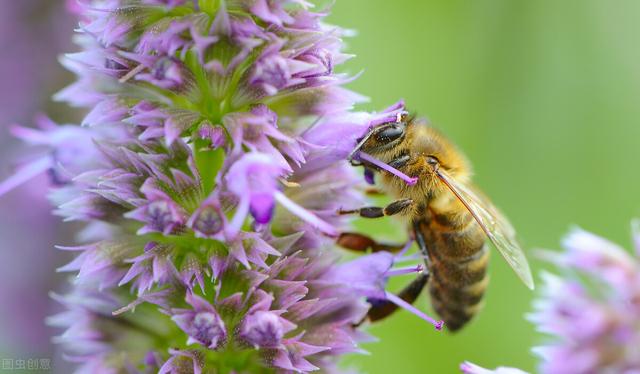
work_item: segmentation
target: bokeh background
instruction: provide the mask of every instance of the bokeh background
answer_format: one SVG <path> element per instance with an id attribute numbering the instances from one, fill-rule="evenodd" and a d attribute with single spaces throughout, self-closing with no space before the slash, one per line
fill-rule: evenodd
<path id="1" fill-rule="evenodd" d="M 350 87 L 372 98 L 366 109 L 377 110 L 403 97 L 408 106 L 448 134 L 465 152 L 474 165 L 477 184 L 508 214 L 527 248 L 558 248 L 562 236 L 575 224 L 629 246 L 629 221 L 640 214 L 640 131 L 640 22 L 640 1 L 556 0 L 521 1 L 501 0 L 393 1 L 337 0 L 331 22 L 357 30 L 357 36 L 348 40 L 350 52 L 358 56 L 349 65 L 350 72 L 365 71 Z M 404 312 L 371 329 L 382 341 L 367 346 L 371 356 L 351 358 L 348 363 L 369 373 L 453 373 L 460 362 L 467 359 L 486 367 L 506 365 L 534 371 L 536 361 L 529 348 L 543 339 L 522 316 L 528 311 L 534 294 L 527 291 L 497 253 L 490 263 L 491 279 L 484 312 L 459 334 L 438 333 L 416 317 Z M 391 219 L 359 226 L 385 239 L 403 239 L 404 232 Z M 536 274 L 546 266 L 533 260 Z M 429 305 L 426 297 L 418 302 L 424 310 Z"/>
<path id="2" fill-rule="evenodd" d="M 629 247 L 629 220 L 639 215 L 640 163 L 640 49 L 636 43 L 640 30 L 640 1 L 567 0 L 563 1 L 457 0 L 337 0 L 330 21 L 358 32 L 348 40 L 349 52 L 357 55 L 344 69 L 350 73 L 365 72 L 350 87 L 372 99 L 359 109 L 378 110 L 403 97 L 415 112 L 427 117 L 463 149 L 475 165 L 476 183 L 509 215 L 527 248 L 558 248 L 562 236 L 574 224 L 603 235 Z M 459 334 L 441 333 L 404 311 L 370 329 L 381 341 L 365 345 L 372 355 L 348 357 L 343 366 L 369 373 L 455 373 L 460 362 L 467 359 L 487 367 L 510 365 L 534 372 L 536 361 L 529 348 L 545 339 L 524 318 L 534 295 L 521 284 L 497 254 L 491 259 L 491 281 L 483 313 Z M 0 358 L 55 357 L 44 319 L 55 308 L 46 296 L 50 290 L 61 287 L 53 269 L 65 262 L 52 246 L 67 241 L 70 228 L 49 217 L 47 203 L 40 193 L 47 183 L 42 178 L 0 199 Z M 79 115 L 46 99 L 72 78 L 56 63 L 56 54 L 74 49 L 69 40 L 75 23 L 62 0 L 0 0 L 0 179 L 7 177 L 23 155 L 18 144 L 8 133 L 8 125 L 17 122 L 31 126 L 38 111 L 47 111 L 57 122 L 71 121 Z M 377 221 L 357 222 L 358 228 L 387 240 L 403 240 L 407 233 L 390 218 Z M 532 259 L 534 272 L 539 273 L 546 265 Z M 428 298 L 420 298 L 419 307 L 428 310 Z M 397 288 L 411 278 L 397 280 Z"/>
<path id="3" fill-rule="evenodd" d="M 54 244 L 69 243 L 72 226 L 60 224 L 60 220 L 50 215 L 50 206 L 43 193 L 48 185 L 48 178 L 44 175 L 0 198 L 0 360 L 13 360 L 14 368 L 19 366 L 19 360 L 48 359 L 50 366 L 56 365 L 59 373 L 70 372 L 69 367 L 57 357 L 50 338 L 56 332 L 45 325 L 45 318 L 57 309 L 48 295 L 51 290 L 60 289 L 63 276 L 55 273 L 55 269 L 64 264 L 67 258 L 53 249 Z M 72 50 L 71 36 L 76 23 L 62 0 L 0 0 L 0 180 L 5 180 L 18 165 L 30 159 L 24 147 L 9 134 L 9 125 L 17 123 L 32 127 L 38 114 L 46 113 L 63 122 L 78 119 L 78 114 L 64 105 L 50 101 L 50 96 L 73 79 L 73 75 L 65 71 L 57 62 L 57 56 L 64 51 Z"/>

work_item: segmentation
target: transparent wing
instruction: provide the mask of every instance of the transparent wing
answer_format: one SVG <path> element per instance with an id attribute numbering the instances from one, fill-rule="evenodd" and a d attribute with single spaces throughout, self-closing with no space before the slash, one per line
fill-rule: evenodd
<path id="1" fill-rule="evenodd" d="M 504 215 L 483 195 L 469 186 L 456 180 L 445 171 L 440 169 L 435 172 L 446 185 L 466 207 L 495 246 L 515 272 L 528 288 L 533 289 L 534 284 L 529 265 L 523 251 L 515 237 L 515 231 Z"/>

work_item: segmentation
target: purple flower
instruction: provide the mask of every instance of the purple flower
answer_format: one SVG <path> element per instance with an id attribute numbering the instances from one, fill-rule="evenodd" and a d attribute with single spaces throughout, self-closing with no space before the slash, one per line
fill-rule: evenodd
<path id="1" fill-rule="evenodd" d="M 470 362 L 465 362 L 459 366 L 462 373 L 467 374 L 527 374 L 527 373 L 519 369 L 507 367 L 499 367 L 494 370 L 486 369 L 474 364 Z"/>
<path id="2" fill-rule="evenodd" d="M 328 279 L 334 282 L 345 285 L 343 292 L 347 294 L 360 294 L 366 297 L 369 302 L 373 304 L 377 302 L 388 300 L 400 307 L 405 309 L 426 321 L 434 325 L 437 330 L 441 330 L 443 325 L 443 321 L 438 321 L 432 318 L 394 294 L 385 290 L 387 280 L 393 276 L 415 273 L 419 273 L 423 271 L 423 266 L 421 265 L 399 268 L 392 268 L 395 262 L 404 261 L 401 257 L 393 255 L 387 252 L 379 252 L 335 266 L 328 275 Z M 409 242 L 405 250 L 409 248 Z"/>
<path id="3" fill-rule="evenodd" d="M 0 195 L 1 195 L 44 172 L 47 170 L 53 184 L 62 185 L 70 182 L 71 178 L 87 168 L 96 167 L 100 165 L 100 157 L 92 143 L 93 131 L 71 125 L 58 126 L 46 117 L 39 117 L 37 122 L 42 131 L 14 125 L 11 129 L 13 135 L 32 145 L 44 147 L 44 151 L 32 161 L 25 164 L 10 178 L 0 183 Z M 106 137 L 111 134 L 102 134 Z"/>
<path id="4" fill-rule="evenodd" d="M 242 328 L 241 335 L 246 341 L 255 346 L 267 348 L 275 348 L 280 345 L 285 332 L 283 322 L 281 322 L 281 318 L 276 313 L 268 311 L 256 311 L 256 312 L 246 316 Z"/>
<path id="5" fill-rule="evenodd" d="M 187 302 L 194 308 L 190 310 L 173 310 L 172 320 L 188 335 L 187 344 L 191 344 L 198 343 L 210 349 L 215 349 L 224 342 L 227 334 L 225 328 L 224 322 L 214 308 L 205 300 L 195 295 L 187 294 Z"/>
<path id="6" fill-rule="evenodd" d="M 259 225 L 271 221 L 276 201 L 279 202 L 293 214 L 328 234 L 333 236 L 336 232 L 334 228 L 291 200 L 278 189 L 278 178 L 284 176 L 285 171 L 276 165 L 268 155 L 255 152 L 246 154 L 233 165 L 226 176 L 228 189 L 239 198 L 239 203 L 234 217 L 229 227 L 228 236 L 235 236 L 249 211 Z"/>
<path id="7" fill-rule="evenodd" d="M 555 339 L 552 343 L 534 348 L 534 352 L 543 358 L 540 369 L 543 373 L 558 373 L 629 372 L 640 367 L 640 358 L 637 354 L 637 347 L 640 342 L 640 327 L 637 316 L 640 312 L 640 260 L 636 257 L 640 250 L 637 245 L 640 235 L 637 229 L 637 221 L 633 223 L 636 254 L 631 254 L 615 244 L 595 235 L 579 229 L 572 231 L 563 241 L 565 252 L 543 252 L 543 257 L 561 269 L 562 276 L 543 273 L 544 284 L 541 297 L 534 303 L 534 312 L 528 317 L 542 333 L 552 335 Z"/>
<path id="8" fill-rule="evenodd" d="M 153 179 L 147 179 L 140 189 L 146 198 L 144 204 L 140 207 L 125 214 L 125 217 L 138 220 L 146 224 L 136 232 L 140 235 L 150 232 L 159 232 L 168 234 L 178 227 L 184 224 L 186 220 L 186 215 L 182 207 L 178 204 L 166 193 L 157 185 L 157 181 Z"/>
<path id="9" fill-rule="evenodd" d="M 149 68 L 149 73 L 141 73 L 136 76 L 136 79 L 148 82 L 159 87 L 167 89 L 177 88 L 181 86 L 185 81 L 182 63 L 178 59 L 171 57 L 161 57 L 154 62 Z"/>
<path id="10" fill-rule="evenodd" d="M 239 160 L 234 163 L 226 176 L 228 188 L 233 193 L 240 199 L 237 211 L 231 223 L 232 236 L 240 229 L 240 224 L 244 221 L 249 210 L 257 223 L 262 224 L 270 222 L 275 204 L 275 195 L 277 192 L 277 179 L 284 171 L 272 163 L 272 159 L 268 155 L 259 153 L 250 153 L 245 155 Z"/>
<path id="11" fill-rule="evenodd" d="M 225 218 L 219 205 L 219 198 L 216 196 L 212 196 L 205 200 L 204 200 L 189 219 L 187 224 L 194 232 L 197 237 L 215 238 L 217 233 L 221 232 L 225 224 Z"/>
<path id="12" fill-rule="evenodd" d="M 188 373 L 199 374 L 202 372 L 202 356 L 198 351 L 190 350 L 169 349 L 170 357 L 162 366 L 158 372 L 158 374 Z"/>
<path id="13" fill-rule="evenodd" d="M 66 352 L 88 348 L 72 358 L 87 372 L 119 372 L 141 370 L 160 372 L 248 372 L 272 369 L 283 372 L 331 371 L 340 355 L 362 351 L 357 344 L 369 338 L 355 326 L 365 317 L 371 301 L 389 300 L 440 327 L 439 323 L 384 289 L 389 276 L 419 272 L 421 266 L 397 267 L 398 262 L 419 260 L 380 253 L 341 263 L 332 247 L 337 234 L 345 228 L 346 220 L 336 212 L 343 206 L 361 201 L 356 173 L 344 160 L 367 129 L 404 112 L 402 102 L 379 114 L 351 113 L 352 106 L 363 98 L 340 86 L 353 78 L 335 73 L 335 67 L 349 57 L 342 53 L 341 30 L 321 23 L 326 13 L 311 12 L 306 1 L 144 1 L 100 0 L 78 2 L 74 8 L 81 20 L 78 41 L 83 51 L 66 56 L 63 64 L 78 76 L 77 82 L 62 90 L 55 98 L 88 110 L 80 126 L 45 122 L 40 131 L 17 126 L 15 134 L 44 150 L 14 176 L 0 185 L 0 194 L 49 169 L 55 177 L 49 194 L 59 216 L 87 225 L 78 235 L 78 245 L 60 247 L 78 255 L 60 271 L 78 272 L 70 296 L 58 297 L 70 311 L 51 322 L 67 329 L 60 340 Z M 96 300 L 109 299 L 98 305 L 84 305 L 81 298 L 86 294 Z"/>
<path id="14" fill-rule="evenodd" d="M 209 144 L 209 148 L 214 149 L 221 147 L 226 143 L 225 135 L 224 130 L 221 126 L 215 126 L 208 124 L 202 124 L 199 129 L 197 136 L 201 139 L 208 140 Z"/>
<path id="15" fill-rule="evenodd" d="M 157 361 L 158 353 L 149 347 L 154 347 L 154 340 L 167 338 L 167 329 L 158 324 L 163 322 L 156 313 L 150 313 L 145 310 L 139 310 L 136 316 L 132 314 L 115 316 L 111 313 L 123 300 L 110 291 L 97 291 L 85 286 L 78 286 L 69 294 L 62 296 L 53 293 L 53 298 L 66 307 L 65 311 L 48 318 L 48 325 L 65 329 L 62 334 L 54 338 L 54 342 L 65 345 L 65 355 L 68 360 L 79 364 L 76 373 L 117 373 L 117 366 L 130 368 L 138 364 L 137 360 L 146 357 L 145 364 L 151 370 L 158 369 Z"/>

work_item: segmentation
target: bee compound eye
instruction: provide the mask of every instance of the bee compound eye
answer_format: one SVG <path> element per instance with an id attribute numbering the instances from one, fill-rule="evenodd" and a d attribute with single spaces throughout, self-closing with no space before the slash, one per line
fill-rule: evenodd
<path id="1" fill-rule="evenodd" d="M 404 128 L 400 126 L 393 125 L 388 127 L 376 134 L 376 139 L 380 142 L 390 142 L 395 140 L 399 138 L 404 132 Z"/>

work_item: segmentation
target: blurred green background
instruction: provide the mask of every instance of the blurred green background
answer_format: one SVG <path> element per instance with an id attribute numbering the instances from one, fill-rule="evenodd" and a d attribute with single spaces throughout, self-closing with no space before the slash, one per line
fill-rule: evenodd
<path id="1" fill-rule="evenodd" d="M 565 0 L 521 1 L 497 0 L 397 1 L 337 0 L 330 22 L 356 30 L 358 36 L 348 39 L 349 52 L 358 56 L 347 65 L 349 72 L 365 71 L 350 87 L 372 98 L 362 109 L 379 110 L 403 97 L 409 106 L 448 134 L 465 152 L 474 165 L 477 184 L 508 214 L 527 248 L 559 248 L 560 239 L 574 223 L 629 247 L 629 220 L 640 213 L 640 200 L 634 195 L 640 188 L 638 165 L 640 158 L 640 76 L 638 38 L 640 34 L 640 1 Z M 454 373 L 462 360 L 470 360 L 488 368 L 506 364 L 535 372 L 536 361 L 529 348 L 544 340 L 522 316 L 529 310 L 533 295 L 517 279 L 497 253 L 490 264 L 491 280 L 484 312 L 463 331 L 455 335 L 435 332 L 431 326 L 404 311 L 369 329 L 381 342 L 366 345 L 372 355 L 351 357 L 344 364 L 369 373 Z M 358 222 L 358 227 L 383 239 L 404 239 L 404 229 L 390 220 Z M 534 260 L 532 265 L 536 274 L 546 266 Z M 427 310 L 428 298 L 424 297 L 417 304 Z"/>

